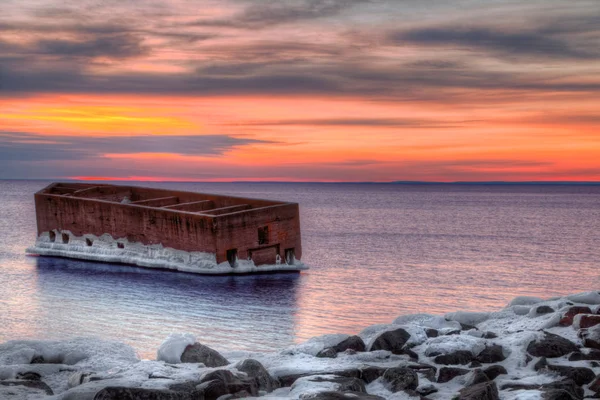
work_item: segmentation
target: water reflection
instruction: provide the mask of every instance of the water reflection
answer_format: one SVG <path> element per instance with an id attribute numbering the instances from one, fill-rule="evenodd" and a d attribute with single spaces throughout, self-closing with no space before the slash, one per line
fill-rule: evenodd
<path id="1" fill-rule="evenodd" d="M 39 300 L 46 305 L 41 312 L 48 314 L 37 319 L 45 325 L 37 327 L 38 332 L 49 332 L 54 337 L 95 335 L 120 339 L 137 347 L 136 341 L 143 343 L 144 357 L 153 357 L 155 350 L 169 333 L 182 331 L 195 333 L 201 341 L 217 348 L 267 351 L 283 347 L 293 343 L 295 335 L 294 315 L 298 308 L 297 289 L 302 278 L 299 274 L 280 274 L 233 276 L 209 276 L 152 270 L 126 266 L 47 257 L 37 257 L 37 289 Z"/>

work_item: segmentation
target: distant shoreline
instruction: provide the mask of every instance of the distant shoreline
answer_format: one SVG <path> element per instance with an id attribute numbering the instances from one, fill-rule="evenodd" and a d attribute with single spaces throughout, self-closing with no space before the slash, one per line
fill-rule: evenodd
<path id="1" fill-rule="evenodd" d="M 397 181 L 385 182 L 369 181 L 357 182 L 347 181 L 331 182 L 309 181 L 249 181 L 201 181 L 159 180 L 155 181 L 145 180 L 85 180 L 89 182 L 107 183 L 114 182 L 123 182 L 166 183 L 196 183 L 219 184 L 242 183 L 279 184 L 335 184 L 348 185 L 352 184 L 369 185 L 416 185 L 429 186 L 434 185 L 457 186 L 600 186 L 600 181 L 471 181 L 440 182 L 436 181 Z M 63 181 L 84 182 L 81 180 L 62 178 L 0 178 L 0 181 L 34 181 L 46 182 L 59 180 Z"/>

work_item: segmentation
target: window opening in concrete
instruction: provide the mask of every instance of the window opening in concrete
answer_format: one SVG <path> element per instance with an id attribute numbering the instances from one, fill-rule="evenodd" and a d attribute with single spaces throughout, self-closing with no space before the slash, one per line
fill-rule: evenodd
<path id="1" fill-rule="evenodd" d="M 236 266 L 238 258 L 237 255 L 237 249 L 228 249 L 226 253 L 227 259 L 229 263 L 232 268 Z"/>
<path id="2" fill-rule="evenodd" d="M 295 263 L 295 250 L 294 248 L 290 248 L 285 250 L 285 262 L 290 265 Z"/>
<path id="3" fill-rule="evenodd" d="M 49 237 L 51 242 L 55 242 L 56 238 L 56 233 L 54 231 L 50 231 L 49 233 Z"/>
<path id="4" fill-rule="evenodd" d="M 268 226 L 266 226 L 258 228 L 258 244 L 260 245 L 269 243 L 269 233 Z"/>
<path id="5" fill-rule="evenodd" d="M 118 242 L 117 245 L 119 249 L 124 249 L 125 245 L 124 247 L 124 243 L 120 242 Z"/>
<path id="6" fill-rule="evenodd" d="M 87 238 L 85 239 L 86 245 L 89 246 L 87 247 L 92 246 L 93 242 L 91 239 Z"/>
<path id="7" fill-rule="evenodd" d="M 69 242 L 69 235 L 65 233 L 62 233 L 62 240 L 63 244 L 68 244 Z"/>

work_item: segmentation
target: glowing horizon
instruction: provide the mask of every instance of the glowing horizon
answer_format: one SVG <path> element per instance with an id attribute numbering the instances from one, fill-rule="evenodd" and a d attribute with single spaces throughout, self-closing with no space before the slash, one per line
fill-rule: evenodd
<path id="1" fill-rule="evenodd" d="M 593 1 L 570 2 L 554 0 L 524 4 L 496 2 L 492 5 L 466 0 L 461 11 L 439 0 L 426 8 L 418 3 L 372 2 L 357 0 L 320 0 L 283 3 L 246 0 L 242 2 L 205 0 L 202 15 L 195 15 L 177 0 L 137 7 L 127 4 L 100 5 L 90 12 L 83 4 L 78 7 L 11 1 L 0 6 L 0 129 L 0 178 L 85 178 L 89 180 L 235 181 L 352 182 L 435 181 L 600 181 L 600 78 L 597 19 L 600 11 Z M 143 24 L 136 17 L 141 13 L 147 19 Z"/>

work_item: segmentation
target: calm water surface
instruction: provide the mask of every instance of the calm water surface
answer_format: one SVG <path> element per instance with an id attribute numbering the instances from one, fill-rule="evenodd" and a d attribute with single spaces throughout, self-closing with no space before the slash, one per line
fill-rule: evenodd
<path id="1" fill-rule="evenodd" d="M 34 242 L 36 234 L 33 193 L 49 183 L 40 181 L 0 181 L 0 341 L 21 338 L 58 339 L 79 336 L 93 336 L 124 341 L 135 347 L 143 357 L 153 358 L 160 343 L 170 332 L 192 332 L 203 342 L 219 349 L 274 350 L 319 334 L 336 332 L 355 333 L 371 323 L 388 323 L 400 314 L 418 312 L 441 313 L 460 309 L 491 310 L 504 306 L 514 295 L 553 296 L 600 288 L 600 186 L 427 186 L 362 184 L 154 183 L 150 186 L 300 202 L 304 260 L 312 269 L 298 274 L 216 277 L 157 271 L 118 265 L 25 256 L 25 248 Z"/>

